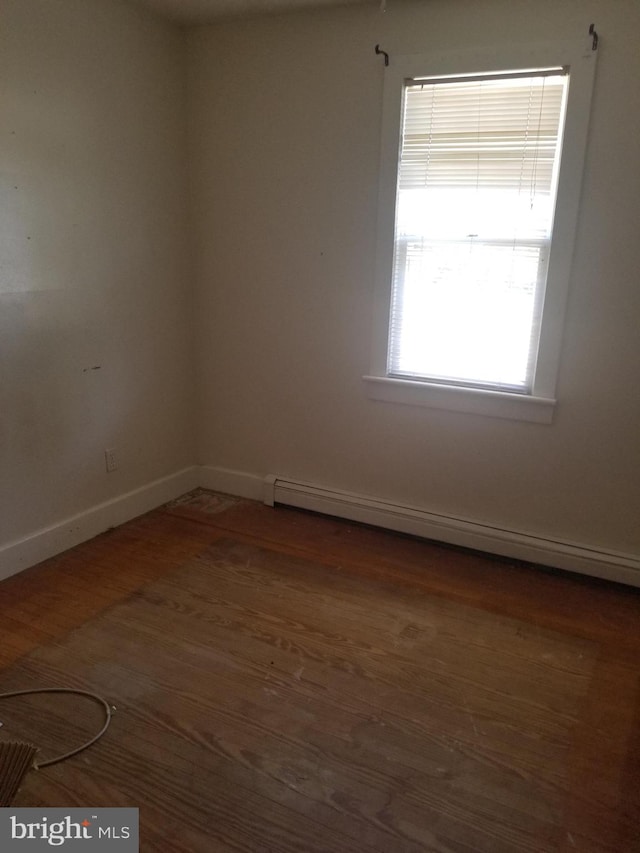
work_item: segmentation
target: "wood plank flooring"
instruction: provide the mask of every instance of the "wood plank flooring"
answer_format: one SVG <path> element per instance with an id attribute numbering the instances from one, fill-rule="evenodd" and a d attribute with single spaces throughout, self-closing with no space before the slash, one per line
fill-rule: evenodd
<path id="1" fill-rule="evenodd" d="M 440 853 L 577 851 L 632 853 L 640 847 L 640 594 L 628 588 L 514 563 L 283 508 L 273 509 L 200 491 L 97 538 L 0 584 L 0 691 L 41 686 L 67 686 L 99 692 L 117 707 L 110 730 L 96 746 L 64 763 L 28 775 L 15 803 L 19 806 L 139 806 L 142 851 L 283 851 L 436 851 Z M 71 748 L 100 728 L 99 708 L 81 699 L 39 696 L 0 702 L 0 738 L 24 738 L 41 745 L 43 758 Z"/>

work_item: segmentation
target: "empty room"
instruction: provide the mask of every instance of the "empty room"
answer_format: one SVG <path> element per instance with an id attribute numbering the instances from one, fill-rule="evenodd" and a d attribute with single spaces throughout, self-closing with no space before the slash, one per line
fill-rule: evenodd
<path id="1" fill-rule="evenodd" d="M 102 849 L 197 853 L 421 853 L 632 853 L 640 850 L 640 310 L 640 5 L 630 0 L 0 0 L 0 850 Z"/>

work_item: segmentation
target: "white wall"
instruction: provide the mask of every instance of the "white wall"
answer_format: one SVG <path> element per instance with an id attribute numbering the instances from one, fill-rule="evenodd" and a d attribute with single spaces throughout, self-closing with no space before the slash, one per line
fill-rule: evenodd
<path id="1" fill-rule="evenodd" d="M 171 474 L 194 462 L 191 280 L 188 249 L 184 41 L 181 33 L 118 0 L 0 0 L 1 153 L 0 264 L 0 571 L 2 577 L 2 546 Z M 118 450 L 119 471 L 106 475 L 103 455 L 105 447 Z"/>
<path id="2" fill-rule="evenodd" d="M 259 475 L 273 473 L 586 546 L 640 555 L 640 395 L 638 388 L 640 293 L 640 215 L 639 6 L 635 0 L 482 0 L 434 0 L 414 3 L 391 0 L 384 16 L 373 6 L 231 22 L 194 31 L 190 37 L 191 129 L 195 221 L 199 240 L 197 295 L 201 464 Z M 368 401 L 361 379 L 369 365 L 380 119 L 383 65 L 372 49 L 378 41 L 388 52 L 407 53 L 520 41 L 570 38 L 586 33 L 592 20 L 602 34 L 577 243 L 554 424 L 548 426 Z"/>
<path id="3" fill-rule="evenodd" d="M 190 155 L 187 150 L 184 34 L 120 0 L 0 0 L 0 113 L 2 117 L 0 232 L 0 576 L 71 543 L 68 532 L 3 564 L 14 545 L 72 517 L 94 514 L 92 523 L 72 534 L 78 539 L 97 531 L 107 516 L 94 509 L 199 462 L 214 469 L 233 469 L 257 478 L 272 473 L 598 549 L 640 554 L 640 397 L 637 387 L 640 245 L 636 232 L 640 214 L 639 110 L 640 60 L 636 47 L 640 8 L 634 0 L 432 0 L 428 3 L 392 0 L 383 16 L 376 5 L 233 21 L 192 31 L 188 39 L 190 84 Z M 398 54 L 585 33 L 593 20 L 602 37 L 556 418 L 551 427 L 368 401 L 361 377 L 369 368 L 380 119 L 383 67 L 373 45 Z M 190 223 L 196 233 L 196 362 L 192 361 L 192 281 Z M 116 448 L 121 468 L 106 475 L 102 451 Z M 198 372 L 198 412 L 193 410 L 193 364 Z M 188 205 L 186 171 L 191 161 L 191 209 Z M 193 443 L 194 425 L 199 431 L 199 459 Z"/>

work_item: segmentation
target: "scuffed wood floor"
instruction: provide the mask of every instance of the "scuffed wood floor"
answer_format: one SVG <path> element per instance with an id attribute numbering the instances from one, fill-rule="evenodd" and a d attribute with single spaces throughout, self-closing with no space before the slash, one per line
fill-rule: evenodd
<path id="1" fill-rule="evenodd" d="M 96 746 L 70 760 L 27 776 L 15 806 L 139 806 L 142 851 L 274 851 L 377 851 L 463 853 L 474 851 L 603 851 L 625 853 L 640 849 L 640 596 L 636 591 L 584 578 L 537 569 L 287 509 L 272 509 L 199 491 L 0 584 L 0 691 L 41 686 L 77 687 L 102 694 L 117 707 L 110 730 Z M 100 728 L 99 709 L 65 695 L 0 701 L 1 738 L 25 737 L 41 746 L 44 758 L 71 748 Z"/>

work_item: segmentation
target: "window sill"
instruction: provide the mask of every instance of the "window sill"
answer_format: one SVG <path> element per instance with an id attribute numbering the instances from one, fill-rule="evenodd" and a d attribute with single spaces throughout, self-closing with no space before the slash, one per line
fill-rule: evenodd
<path id="1" fill-rule="evenodd" d="M 486 416 L 548 424 L 552 422 L 556 399 L 482 389 L 448 386 L 425 382 L 367 375 L 363 377 L 369 399 L 399 404 L 417 405 Z"/>

